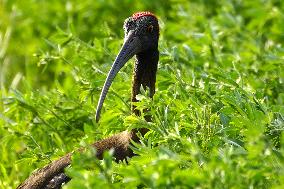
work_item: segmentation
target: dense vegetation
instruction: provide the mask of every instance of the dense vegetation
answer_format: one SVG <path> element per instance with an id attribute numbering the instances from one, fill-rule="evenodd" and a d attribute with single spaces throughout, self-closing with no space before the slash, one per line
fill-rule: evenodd
<path id="1" fill-rule="evenodd" d="M 284 188 L 284 91 L 284 23 L 284 2 L 280 0 L 219 0 L 200 0 L 190 2 L 186 0 L 151 0 L 139 1 L 123 0 L 117 1 L 91 0 L 79 1 L 37 0 L 0 0 L 0 185 L 3 189 L 14 188 L 37 168 L 41 167 L 69 152 L 84 146 L 87 150 L 83 153 L 74 155 L 72 166 L 65 171 L 74 179 L 64 188 L 181 188 Z M 134 11 L 149 10 L 155 13 L 159 18 L 161 30 L 159 49 L 160 57 L 154 100 L 147 98 L 147 94 L 139 95 L 140 102 L 136 105 L 141 109 L 147 107 L 153 119 L 153 123 L 148 123 L 141 118 L 130 114 L 130 89 L 133 65 L 131 60 L 116 78 L 106 99 L 99 124 L 95 122 L 95 109 L 100 91 L 108 71 L 123 41 L 122 24 Z M 118 164 L 112 161 L 111 152 L 106 153 L 103 161 L 95 160 L 94 151 L 88 144 L 123 130 L 138 127 L 146 127 L 151 129 L 139 145 L 135 144 L 132 149 L 139 155 L 131 159 L 128 165 L 124 162 Z"/>

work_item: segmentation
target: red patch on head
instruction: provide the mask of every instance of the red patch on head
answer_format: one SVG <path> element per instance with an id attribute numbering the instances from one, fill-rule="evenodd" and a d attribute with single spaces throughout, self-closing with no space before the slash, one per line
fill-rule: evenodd
<path id="1" fill-rule="evenodd" d="M 138 12 L 133 14 L 132 17 L 133 19 L 137 19 L 144 16 L 152 16 L 156 18 L 156 16 L 152 13 L 148 11 L 143 11 L 145 12 Z"/>

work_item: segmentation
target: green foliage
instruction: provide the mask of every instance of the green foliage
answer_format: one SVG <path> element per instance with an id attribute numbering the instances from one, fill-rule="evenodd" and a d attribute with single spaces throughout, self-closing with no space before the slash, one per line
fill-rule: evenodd
<path id="1" fill-rule="evenodd" d="M 217 1 L 207 0 L 191 1 L 183 0 L 109 1 L 63 1 L 1 0 L 0 5 L 0 123 L 0 188 L 14 188 L 37 168 L 41 167 L 66 153 L 84 146 L 86 150 L 73 156 L 72 166 L 65 171 L 74 179 L 63 188 L 228 188 L 284 188 L 284 183 L 284 79 L 284 46 L 283 24 L 284 16 L 284 2 L 275 0 L 258 1 L 226 0 Z M 150 10 L 158 16 L 161 28 L 160 45 L 159 43 L 160 57 L 154 100 L 147 98 L 147 91 L 138 96 L 140 100 L 136 105 L 138 109 L 150 109 L 145 114 L 151 115 L 153 122 L 147 123 L 143 118 L 131 115 L 130 104 L 132 61 L 126 65 L 116 78 L 106 99 L 99 124 L 95 123 L 95 107 L 108 70 L 118 51 L 123 40 L 122 22 L 133 13 L 142 10 Z M 95 150 L 87 146 L 93 142 L 124 130 L 145 127 L 150 129 L 140 144 L 133 144 L 133 150 L 139 155 L 126 162 L 116 163 L 112 161 L 112 152 L 105 153 L 105 158 L 101 161 L 94 159 Z"/>

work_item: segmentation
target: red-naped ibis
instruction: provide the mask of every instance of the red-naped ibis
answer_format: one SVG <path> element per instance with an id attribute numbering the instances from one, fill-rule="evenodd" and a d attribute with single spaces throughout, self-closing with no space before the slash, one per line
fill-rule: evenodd
<path id="1" fill-rule="evenodd" d="M 114 62 L 109 72 L 101 93 L 97 108 L 96 117 L 96 121 L 98 122 L 100 118 L 100 112 L 104 101 L 110 86 L 116 75 L 129 59 L 135 55 L 135 62 L 133 74 L 132 89 L 132 102 L 136 102 L 136 95 L 140 93 L 141 84 L 145 90 L 149 89 L 150 98 L 154 96 L 155 90 L 156 74 L 159 57 L 158 45 L 159 33 L 159 27 L 158 20 L 155 15 L 149 12 L 138 12 L 125 20 L 124 25 L 125 37 L 123 45 Z M 55 188 L 57 189 L 61 188 L 62 184 L 67 182 L 71 179 L 64 174 L 64 168 L 71 164 L 71 153 L 69 153 L 32 174 L 29 178 L 25 180 L 22 184 L 17 187 L 19 189 L 48 189 Z M 107 150 L 114 149 L 114 153 L 113 155 L 117 161 L 125 159 L 127 157 L 132 157 L 134 154 L 130 148 L 129 148 L 131 141 L 139 142 L 139 138 L 137 136 L 137 132 L 139 132 L 143 135 L 148 129 L 136 129 L 138 130 L 125 131 L 100 141 L 95 142 L 93 145 L 96 149 L 98 158 L 103 159 L 103 152 Z M 132 111 L 137 115 L 140 113 L 132 105 Z"/>

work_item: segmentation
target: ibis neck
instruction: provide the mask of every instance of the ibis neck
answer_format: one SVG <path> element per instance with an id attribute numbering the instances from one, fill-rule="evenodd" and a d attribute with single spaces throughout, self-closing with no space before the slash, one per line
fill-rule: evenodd
<path id="1" fill-rule="evenodd" d="M 136 95 L 140 94 L 140 87 L 142 86 L 145 91 L 149 89 L 149 96 L 152 98 L 155 92 L 155 88 L 156 76 L 157 68 L 159 57 L 159 53 L 158 49 L 149 49 L 151 50 L 144 51 L 136 55 L 136 59 L 134 69 L 133 79 L 132 88 L 132 102 L 137 102 Z M 132 110 L 137 116 L 140 113 L 136 110 L 134 105 L 132 105 Z"/>

